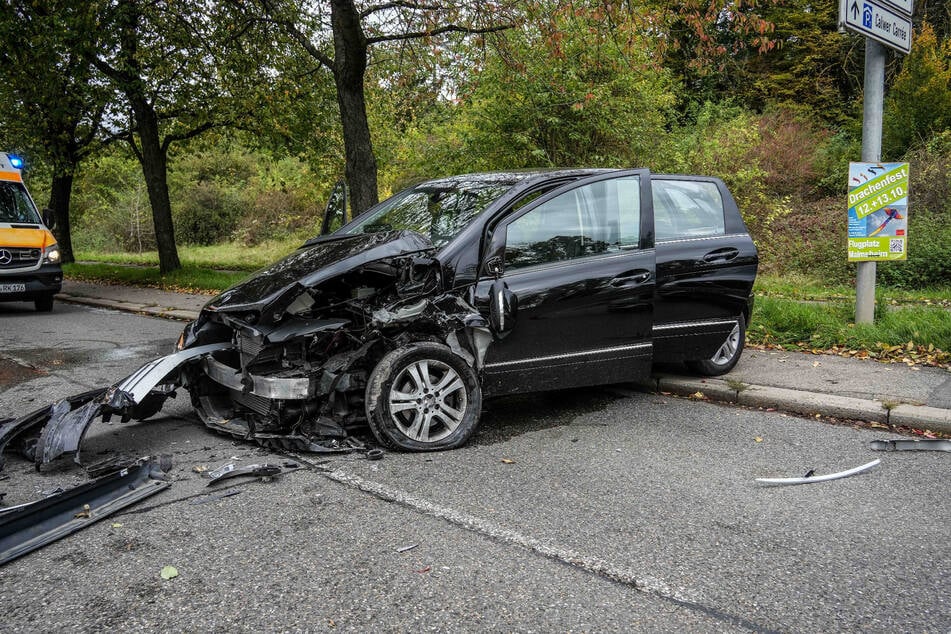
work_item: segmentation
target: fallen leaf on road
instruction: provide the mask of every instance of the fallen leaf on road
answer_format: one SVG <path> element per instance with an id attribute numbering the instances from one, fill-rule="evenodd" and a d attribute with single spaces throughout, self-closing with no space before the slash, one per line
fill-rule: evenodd
<path id="1" fill-rule="evenodd" d="M 161 571 L 160 575 L 162 579 L 167 580 L 173 579 L 179 575 L 177 569 L 173 566 L 164 566 Z"/>
<path id="2" fill-rule="evenodd" d="M 759 443 L 763 442 L 763 438 L 761 437 L 755 437 L 755 442 Z"/>
<path id="3" fill-rule="evenodd" d="M 504 458 L 500 461 L 504 464 L 514 464 L 515 462 L 514 460 L 506 458 Z"/>
<path id="4" fill-rule="evenodd" d="M 414 571 L 421 574 L 430 572 L 432 569 L 432 565 L 428 565 L 423 568 Z"/>

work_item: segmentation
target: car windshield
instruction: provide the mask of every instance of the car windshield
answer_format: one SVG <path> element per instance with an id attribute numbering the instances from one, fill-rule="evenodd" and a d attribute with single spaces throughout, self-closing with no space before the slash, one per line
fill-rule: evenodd
<path id="1" fill-rule="evenodd" d="M 340 231 L 344 234 L 367 233 L 394 230 L 412 230 L 430 238 L 435 247 L 444 246 L 463 230 L 471 221 L 521 179 L 519 175 L 506 174 L 462 177 L 430 181 L 398 193 Z"/>
<path id="2" fill-rule="evenodd" d="M 22 184 L 8 181 L 0 181 L 0 223 L 19 223 L 40 224 L 40 219 L 33 203 Z"/>

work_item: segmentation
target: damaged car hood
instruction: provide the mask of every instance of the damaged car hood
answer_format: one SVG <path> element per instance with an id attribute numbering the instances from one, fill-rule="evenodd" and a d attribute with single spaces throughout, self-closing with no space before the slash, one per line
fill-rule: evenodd
<path id="1" fill-rule="evenodd" d="M 432 242 L 422 235 L 414 231 L 402 230 L 340 236 L 334 236 L 309 242 L 295 252 L 274 264 L 258 272 L 248 279 L 228 289 L 207 304 L 203 309 L 215 312 L 238 312 L 251 311 L 260 312 L 292 290 L 301 287 L 314 287 L 322 282 L 374 261 L 434 249 Z"/>

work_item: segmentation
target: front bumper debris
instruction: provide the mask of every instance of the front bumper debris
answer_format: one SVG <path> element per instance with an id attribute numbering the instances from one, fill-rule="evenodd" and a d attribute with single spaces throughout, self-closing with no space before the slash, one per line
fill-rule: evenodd
<path id="1" fill-rule="evenodd" d="M 151 478 L 156 466 L 152 461 L 143 460 L 136 466 L 120 470 L 79 486 L 35 502 L 0 510 L 0 566 L 88 526 L 116 512 L 169 488 L 171 483 Z"/>
<path id="2" fill-rule="evenodd" d="M 152 361 L 110 388 L 97 389 L 64 399 L 20 418 L 0 424 L 0 455 L 8 443 L 41 430 L 35 445 L 31 441 L 24 442 L 24 456 L 33 459 L 39 469 L 65 454 L 74 454 L 74 460 L 79 464 L 79 448 L 90 425 L 99 415 L 106 419 L 117 413 L 125 420 L 142 420 L 157 412 L 166 400 L 174 394 L 174 385 L 163 388 L 160 384 L 172 377 L 176 382 L 178 378 L 174 373 L 183 365 L 210 352 L 231 348 L 231 344 L 221 343 L 190 348 Z M 0 469 L 4 465 L 0 458 Z"/>

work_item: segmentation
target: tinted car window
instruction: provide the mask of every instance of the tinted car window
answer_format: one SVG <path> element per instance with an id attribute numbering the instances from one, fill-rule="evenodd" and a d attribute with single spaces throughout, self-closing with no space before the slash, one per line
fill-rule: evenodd
<path id="1" fill-rule="evenodd" d="M 637 247 L 639 240 L 640 213 L 639 180 L 636 176 L 601 181 L 583 186 L 555 197 L 511 222 L 506 231 L 505 265 L 508 270 L 541 264 L 616 252 Z"/>
<path id="2" fill-rule="evenodd" d="M 656 240 L 665 240 L 723 235 L 725 231 L 723 201 L 716 183 L 678 180 L 666 180 L 656 179 L 651 181 L 654 208 Z"/>

